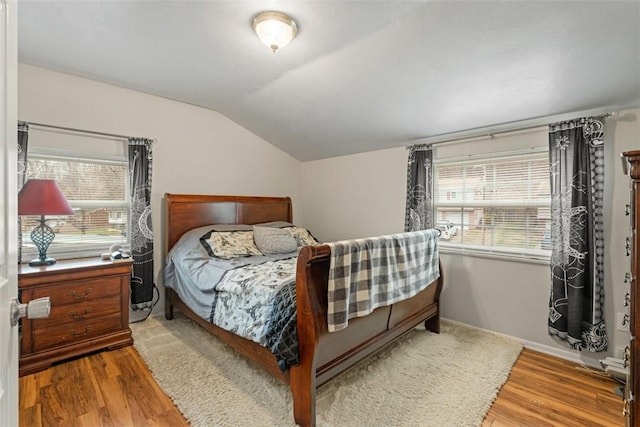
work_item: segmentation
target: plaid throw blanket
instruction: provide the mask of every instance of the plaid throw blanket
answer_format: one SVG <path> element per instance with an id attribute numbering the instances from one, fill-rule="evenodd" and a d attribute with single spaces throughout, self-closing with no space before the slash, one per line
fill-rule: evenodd
<path id="1" fill-rule="evenodd" d="M 438 248 L 438 234 L 436 230 L 424 230 L 413 232 L 329 243 L 331 250 L 328 286 L 328 331 L 333 332 L 341 330 L 348 326 L 348 319 L 367 315 L 378 307 L 388 305 L 414 296 L 439 277 Z"/>

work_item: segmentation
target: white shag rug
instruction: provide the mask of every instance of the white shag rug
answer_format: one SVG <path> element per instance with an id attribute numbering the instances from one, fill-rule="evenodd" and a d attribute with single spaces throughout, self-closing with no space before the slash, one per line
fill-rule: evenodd
<path id="1" fill-rule="evenodd" d="M 391 346 L 325 385 L 317 393 L 317 425 L 322 426 L 479 426 L 522 349 L 518 341 L 451 322 L 442 321 L 441 334 L 436 334 L 417 328 Z M 131 324 L 135 346 L 163 390 L 170 396 L 192 426 L 295 426 L 290 389 L 178 312 L 174 320 L 168 321 L 161 317 L 152 317 L 141 323 Z"/>

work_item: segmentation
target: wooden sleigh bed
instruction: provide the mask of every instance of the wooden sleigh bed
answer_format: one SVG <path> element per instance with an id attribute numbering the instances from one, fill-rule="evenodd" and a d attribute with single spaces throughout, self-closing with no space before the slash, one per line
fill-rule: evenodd
<path id="1" fill-rule="evenodd" d="M 315 426 L 316 392 L 319 387 L 365 358 L 375 353 L 423 322 L 428 330 L 439 333 L 440 325 L 439 300 L 443 281 L 441 268 L 439 278 L 412 298 L 388 306 L 376 308 L 370 315 L 349 320 L 349 327 L 341 331 L 329 333 L 327 329 L 327 289 L 330 249 L 328 245 L 304 246 L 298 255 L 296 276 L 297 310 L 297 328 L 300 364 L 281 373 L 276 359 L 269 349 L 221 328 L 200 317 L 185 304 L 173 289 L 167 287 L 165 297 L 165 317 L 172 320 L 175 308 L 245 356 L 265 369 L 274 376 L 290 386 L 293 400 L 295 422 L 301 426 Z M 165 214 L 165 256 L 185 232 L 197 227 L 213 224 L 255 224 L 273 221 L 283 221 L 292 222 L 292 204 L 290 198 L 276 197 L 221 196 L 201 195 L 166 194 L 164 200 Z"/>

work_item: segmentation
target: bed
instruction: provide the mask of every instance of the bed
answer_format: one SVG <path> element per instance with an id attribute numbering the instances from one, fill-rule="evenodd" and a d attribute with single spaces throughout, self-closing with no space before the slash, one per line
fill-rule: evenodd
<path id="1" fill-rule="evenodd" d="M 347 329 L 329 333 L 327 324 L 328 286 L 331 248 L 327 243 L 300 248 L 296 261 L 295 274 L 296 310 L 298 350 L 299 363 L 284 370 L 272 352 L 266 347 L 215 325 L 189 306 L 174 289 L 165 286 L 165 317 L 171 320 L 176 309 L 277 378 L 290 386 L 293 400 L 295 422 L 302 427 L 315 425 L 315 397 L 318 388 L 365 358 L 379 351 L 404 334 L 423 322 L 428 330 L 439 333 L 440 327 L 439 299 L 443 282 L 441 270 L 438 277 L 411 298 L 378 308 L 366 316 L 349 319 Z M 279 221 L 292 222 L 292 203 L 289 197 L 265 197 L 165 194 L 164 201 L 165 257 L 186 233 L 197 228 L 214 224 L 258 224 Z"/>

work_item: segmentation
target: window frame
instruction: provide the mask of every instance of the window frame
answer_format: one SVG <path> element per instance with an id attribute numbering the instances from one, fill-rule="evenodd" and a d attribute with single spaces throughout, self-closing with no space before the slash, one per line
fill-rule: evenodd
<path id="1" fill-rule="evenodd" d="M 94 207 L 121 208 L 126 209 L 129 220 L 131 213 L 131 201 L 128 157 L 111 155 L 102 153 L 86 152 L 78 152 L 53 148 L 35 147 L 29 147 L 27 161 L 36 159 L 70 161 L 77 161 L 91 163 L 113 164 L 126 167 L 125 188 L 125 200 L 121 201 L 77 200 L 67 200 L 72 208 L 90 208 Z M 65 259 L 84 258 L 98 256 L 109 251 L 113 245 L 130 245 L 132 233 L 128 232 L 124 243 L 121 239 L 115 239 L 111 242 L 100 243 L 94 242 L 71 247 L 51 246 L 47 251 L 47 255 L 60 260 Z M 22 262 L 26 262 L 39 257 L 38 250 L 34 247 L 29 235 L 30 231 L 26 230 L 22 235 Z M 52 216 L 46 215 L 47 222 L 65 216 Z M 128 230 L 131 224 L 126 224 Z"/>
<path id="2" fill-rule="evenodd" d="M 491 201 L 492 200 L 462 201 L 450 197 L 445 200 L 439 201 L 438 184 L 439 180 L 438 171 L 438 165 L 490 160 L 514 158 L 515 160 L 527 157 L 536 158 L 548 158 L 548 147 L 540 146 L 526 149 L 489 152 L 462 156 L 438 158 L 434 155 L 433 166 L 433 207 L 434 228 L 439 222 L 437 212 L 439 208 L 460 208 L 462 220 L 465 209 L 481 207 L 482 208 L 537 208 L 550 210 L 551 204 L 551 195 L 547 198 L 533 198 L 525 200 L 516 199 Z M 529 262 L 540 264 L 548 264 L 552 251 L 543 249 L 529 249 L 523 248 L 455 243 L 442 239 L 438 242 L 442 253 L 462 254 L 472 256 L 505 260 Z M 451 195 L 453 190 L 446 192 Z M 464 189 L 458 192 L 464 193 Z"/>

